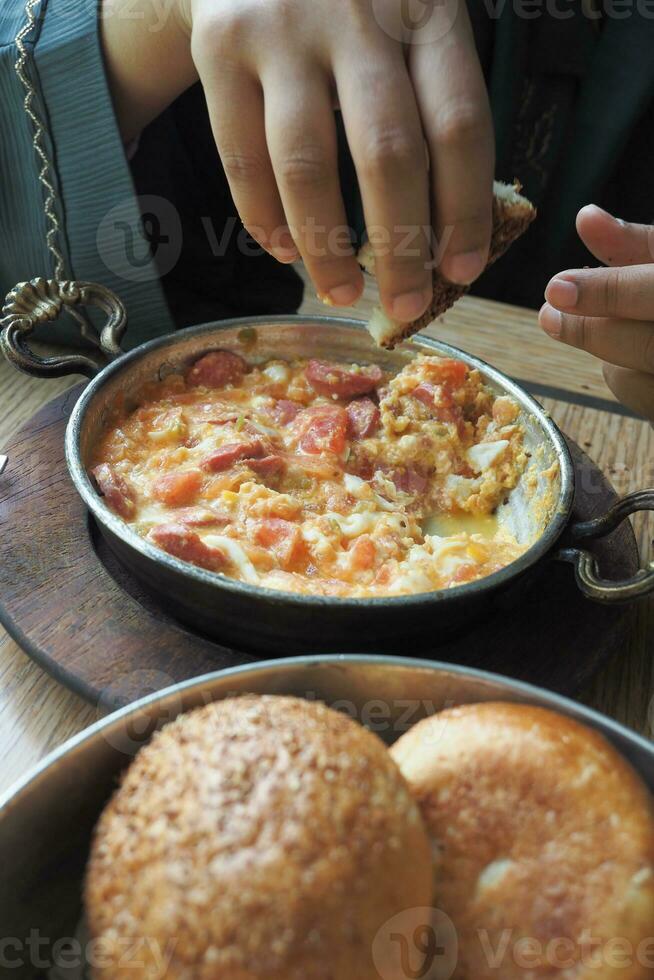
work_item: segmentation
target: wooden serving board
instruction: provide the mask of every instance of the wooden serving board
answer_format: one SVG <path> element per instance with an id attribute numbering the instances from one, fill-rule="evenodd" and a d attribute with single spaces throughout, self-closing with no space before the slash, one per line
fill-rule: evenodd
<path id="1" fill-rule="evenodd" d="M 48 403 L 21 429 L 4 450 L 10 460 L 0 479 L 0 620 L 19 645 L 56 679 L 92 703 L 107 708 L 117 707 L 143 695 L 206 672 L 262 659 L 254 650 L 243 652 L 226 648 L 176 623 L 154 595 L 150 594 L 113 558 L 70 482 L 64 458 L 64 433 L 69 414 L 82 388 L 77 386 Z M 463 634 L 440 641 L 436 629 L 431 649 L 397 649 L 396 653 L 461 663 L 509 675 L 567 694 L 575 694 L 610 656 L 624 647 L 635 618 L 631 607 L 604 607 L 585 600 L 577 590 L 571 567 L 551 562 L 529 584 L 519 599 Z M 598 468 L 572 443 L 578 480 L 575 516 L 583 520 L 603 512 L 617 496 Z M 634 573 L 638 565 L 638 549 L 629 523 L 593 546 L 604 575 L 618 577 Z M 357 652 L 355 635 L 349 651 Z"/>

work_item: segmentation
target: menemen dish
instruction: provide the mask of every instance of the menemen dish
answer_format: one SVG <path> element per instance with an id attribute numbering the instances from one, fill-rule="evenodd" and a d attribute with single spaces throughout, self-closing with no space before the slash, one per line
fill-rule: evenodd
<path id="1" fill-rule="evenodd" d="M 91 474 L 107 505 L 145 539 L 172 556 L 202 568 L 260 587 L 310 595 L 382 597 L 448 589 L 486 576 L 513 562 L 525 549 L 497 519 L 497 513 L 528 464 L 519 409 L 510 397 L 491 392 L 476 369 L 448 357 L 420 355 L 394 375 L 375 364 L 334 363 L 317 360 L 271 361 L 253 366 L 233 351 L 214 350 L 202 356 L 184 372 L 144 386 L 135 397 L 136 408 L 117 403 L 91 463 Z"/>

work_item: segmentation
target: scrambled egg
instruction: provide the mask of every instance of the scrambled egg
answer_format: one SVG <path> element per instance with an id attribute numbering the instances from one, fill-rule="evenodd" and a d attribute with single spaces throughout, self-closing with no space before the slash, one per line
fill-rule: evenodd
<path id="1" fill-rule="evenodd" d="M 483 577 L 512 562 L 524 549 L 493 517 L 497 509 L 519 480 L 527 463 L 517 405 L 506 396 L 496 397 L 463 362 L 435 356 L 419 356 L 393 377 L 373 365 L 335 364 L 318 361 L 271 362 L 253 367 L 232 351 L 211 351 L 181 374 L 147 386 L 138 394 L 134 411 L 118 406 L 92 461 L 91 472 L 106 503 L 140 534 L 176 558 L 255 585 L 305 594 L 368 597 L 426 592 L 451 587 Z"/>

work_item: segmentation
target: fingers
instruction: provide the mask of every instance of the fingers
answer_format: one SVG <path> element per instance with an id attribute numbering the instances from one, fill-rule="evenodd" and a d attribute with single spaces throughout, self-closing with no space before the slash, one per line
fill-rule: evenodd
<path id="1" fill-rule="evenodd" d="M 539 320 L 541 327 L 553 338 L 569 345 L 586 351 L 604 361 L 603 371 L 606 382 L 618 400 L 639 415 L 654 421 L 654 323 L 631 320 L 616 320 L 563 314 L 546 303 L 540 311 Z"/>
<path id="2" fill-rule="evenodd" d="M 607 384 L 618 400 L 636 413 L 651 421 L 654 420 L 654 375 L 639 371 L 631 370 L 611 364 L 604 364 L 604 376 Z"/>
<path id="3" fill-rule="evenodd" d="M 654 227 L 640 224 L 632 224 L 624 222 L 595 205 L 588 205 L 580 210 L 576 223 L 578 233 L 589 250 L 604 264 L 610 266 L 624 266 L 646 264 L 654 261 Z"/>
<path id="4" fill-rule="evenodd" d="M 375 269 L 382 301 L 389 315 L 403 322 L 413 321 L 424 313 L 432 298 L 431 241 L 431 222 L 426 155 L 422 130 L 414 93 L 400 46 L 380 37 L 375 43 L 368 42 L 368 52 L 348 50 L 336 56 L 335 75 L 348 140 L 357 172 L 370 242 L 375 252 Z"/>
<path id="5" fill-rule="evenodd" d="M 339 180 L 337 139 L 333 108 L 333 97 L 327 78 L 319 68 L 305 64 L 290 65 L 288 61 L 280 68 L 276 62 L 262 77 L 265 93 L 265 128 L 272 166 L 286 216 L 297 246 L 319 294 L 335 305 L 350 305 L 358 299 L 363 289 L 363 279 L 350 239 Z"/>
<path id="6" fill-rule="evenodd" d="M 478 58 L 465 4 L 459 2 L 453 25 L 440 39 L 431 44 L 414 44 L 410 50 L 410 67 L 431 160 L 431 187 L 440 252 L 440 270 L 452 282 L 468 284 L 480 275 L 487 263 L 492 227 L 492 194 L 495 158 L 493 127 L 487 91 Z M 444 0 L 447 6 L 458 0 Z"/>
<path id="7" fill-rule="evenodd" d="M 328 5 L 242 2 L 209 5 L 193 19 L 193 55 L 206 91 L 213 129 L 237 208 L 252 235 L 282 261 L 292 261 L 300 253 L 320 293 L 339 306 L 354 302 L 364 283 L 349 242 L 338 174 L 336 138 L 333 116 L 334 80 L 359 181 L 383 304 L 393 318 L 408 322 L 424 314 L 432 298 L 432 200 L 446 245 L 437 257 L 446 276 L 459 283 L 470 283 L 486 265 L 491 230 L 494 153 L 490 109 L 465 6 L 458 0 L 444 0 L 432 9 L 438 12 L 435 35 L 431 16 L 398 30 L 398 5 L 388 3 L 392 23 L 386 26 L 360 2 L 343 3 L 340 23 Z M 430 178 L 425 135 L 433 166 Z"/>
<path id="8" fill-rule="evenodd" d="M 648 226 L 623 223 L 595 206 L 588 206 L 580 211 L 576 221 L 578 230 L 587 247 L 610 268 L 571 270 L 559 274 L 550 281 L 545 292 L 546 302 L 540 311 L 539 322 L 549 335 L 562 342 L 586 351 L 604 361 L 604 375 L 608 385 L 620 401 L 640 415 L 654 420 L 654 229 Z"/>
<path id="9" fill-rule="evenodd" d="M 573 270 L 560 273 L 550 281 L 545 291 L 545 298 L 550 305 L 564 312 L 587 316 L 648 320 L 654 319 L 654 264 L 622 267 Z"/>
<path id="10" fill-rule="evenodd" d="M 578 316 L 563 313 L 546 303 L 540 311 L 539 320 L 541 327 L 552 337 L 566 344 L 583 350 L 605 361 L 627 368 L 654 372 L 654 322 L 612 319 L 597 317 Z"/>
<path id="11" fill-rule="evenodd" d="M 255 240 L 282 262 L 291 262 L 298 258 L 298 253 L 288 231 L 282 203 L 278 191 L 265 137 L 263 94 L 259 82 L 243 68 L 231 68 L 223 63 L 219 71 L 211 61 L 200 68 L 206 95 L 212 130 L 235 204 L 244 225 Z"/>

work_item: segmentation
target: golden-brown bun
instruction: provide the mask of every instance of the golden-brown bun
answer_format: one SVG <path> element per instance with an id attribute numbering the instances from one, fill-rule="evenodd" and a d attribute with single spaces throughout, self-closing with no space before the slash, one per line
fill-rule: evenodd
<path id="1" fill-rule="evenodd" d="M 615 978 L 626 980 L 654 976 L 654 814 L 651 796 L 631 768 L 599 734 L 556 713 L 524 705 L 487 703 L 451 709 L 418 724 L 393 745 L 392 754 L 415 793 L 432 838 L 435 879 L 435 905 L 451 918 L 458 935 L 458 967 L 452 975 L 457 980 L 479 980 Z"/>
<path id="2" fill-rule="evenodd" d="M 449 309 L 467 292 L 469 287 L 451 283 L 436 269 L 433 274 L 433 299 L 427 311 L 418 319 L 410 323 L 394 321 L 380 308 L 375 309 L 368 324 L 368 329 L 378 346 L 390 349 L 426 327 Z M 520 194 L 520 183 L 508 184 L 495 181 L 493 189 L 492 233 L 487 267 L 491 265 L 506 252 L 513 242 L 525 232 L 537 215 L 536 209 L 527 198 Z M 374 275 L 375 269 L 375 256 L 371 246 L 368 242 L 359 252 L 358 261 L 366 271 Z"/>
<path id="3" fill-rule="evenodd" d="M 163 729 L 138 755 L 96 828 L 86 880 L 86 908 L 91 935 L 100 940 L 105 967 L 96 968 L 95 977 L 114 980 L 160 977 L 195 980 L 379 980 L 372 959 L 374 938 L 386 922 L 404 909 L 431 905 L 430 847 L 420 812 L 382 741 L 347 717 L 316 703 L 288 697 L 248 696 L 215 703 L 181 716 Z M 143 967 L 120 963 L 131 943 Z M 157 959 L 170 962 L 153 974 Z M 388 971 L 383 980 L 396 980 Z"/>

